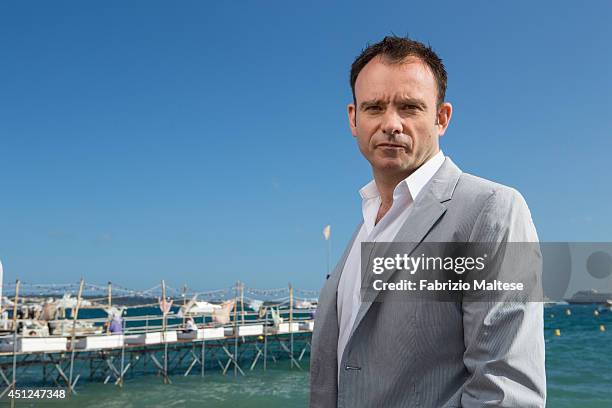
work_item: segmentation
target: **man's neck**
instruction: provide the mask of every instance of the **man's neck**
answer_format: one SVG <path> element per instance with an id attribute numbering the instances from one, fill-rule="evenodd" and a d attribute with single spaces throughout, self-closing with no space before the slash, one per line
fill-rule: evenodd
<path id="1" fill-rule="evenodd" d="M 381 202 L 384 206 L 388 206 L 390 208 L 393 202 L 393 193 L 397 185 L 416 171 L 438 153 L 440 150 L 438 149 L 434 152 L 433 152 L 427 157 L 416 167 L 410 170 L 395 172 L 387 172 L 375 169 L 373 169 L 373 176 L 381 198 Z"/>
<path id="2" fill-rule="evenodd" d="M 373 169 L 373 175 L 381 200 L 381 204 L 375 221 L 375 225 L 386 214 L 393 204 L 393 193 L 398 184 L 407 178 L 416 171 L 424 164 L 438 153 L 439 150 L 427 157 L 418 167 L 408 171 L 391 173 L 387 172 L 383 172 Z"/>
<path id="3" fill-rule="evenodd" d="M 375 182 L 381 198 L 381 202 L 375 221 L 375 226 L 379 222 L 390 209 L 393 203 L 393 193 L 397 185 L 403 180 L 409 176 L 412 172 L 406 175 L 398 173 L 393 175 L 385 174 L 384 175 L 378 174 L 375 170 L 374 175 Z"/>
<path id="4" fill-rule="evenodd" d="M 393 202 L 393 193 L 398 184 L 408 177 L 414 172 L 406 173 L 384 174 L 378 174 L 375 170 L 374 175 L 374 179 L 381 198 L 381 202 L 382 206 L 386 207 L 390 207 Z"/>

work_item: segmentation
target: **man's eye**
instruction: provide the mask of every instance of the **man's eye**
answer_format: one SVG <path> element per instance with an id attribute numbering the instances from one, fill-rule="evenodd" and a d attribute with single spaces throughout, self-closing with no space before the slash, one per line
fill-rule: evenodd
<path id="1" fill-rule="evenodd" d="M 366 106 L 366 111 L 380 111 L 381 109 L 381 107 L 377 106 L 368 106 L 367 108 Z"/>
<path id="2" fill-rule="evenodd" d="M 406 110 L 410 111 L 417 110 L 417 106 L 415 105 L 404 105 L 402 108 L 402 110 Z"/>

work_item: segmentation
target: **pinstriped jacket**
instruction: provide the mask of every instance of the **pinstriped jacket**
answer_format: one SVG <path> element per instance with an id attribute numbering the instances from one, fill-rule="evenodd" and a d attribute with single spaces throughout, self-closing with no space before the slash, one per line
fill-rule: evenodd
<path id="1" fill-rule="evenodd" d="M 359 310 L 338 371 L 337 352 L 338 335 L 337 300 L 337 286 L 347 257 L 355 237 L 355 233 L 333 273 L 328 276 L 320 293 L 312 340 L 310 375 L 310 408 L 405 407 L 541 407 L 545 406 L 546 386 L 544 362 L 543 304 L 535 302 L 511 303 L 451 302 L 363 302 Z M 463 172 L 448 157 L 413 203 L 413 210 L 393 241 L 414 243 L 416 249 L 419 242 L 535 242 L 538 238 L 529 210 L 522 196 L 516 190 Z"/>

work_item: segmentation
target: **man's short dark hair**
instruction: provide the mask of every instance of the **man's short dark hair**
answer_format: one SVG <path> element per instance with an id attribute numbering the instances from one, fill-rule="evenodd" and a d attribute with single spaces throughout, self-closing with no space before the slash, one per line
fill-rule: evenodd
<path id="1" fill-rule="evenodd" d="M 393 36 L 386 36 L 382 41 L 368 46 L 362 52 L 355 60 L 351 66 L 350 81 L 354 101 L 356 104 L 355 89 L 355 85 L 357 77 L 366 64 L 371 61 L 374 57 L 380 56 L 385 62 L 393 64 L 400 64 L 410 57 L 415 57 L 419 59 L 429 67 L 436 80 L 438 93 L 437 103 L 438 107 L 444 102 L 447 83 L 447 74 L 443 62 L 433 50 L 430 46 L 426 46 L 422 43 L 408 38 Z"/>

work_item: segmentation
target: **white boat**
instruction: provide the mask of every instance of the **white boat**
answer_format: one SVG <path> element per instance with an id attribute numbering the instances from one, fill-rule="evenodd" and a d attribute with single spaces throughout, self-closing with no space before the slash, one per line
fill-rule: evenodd
<path id="1" fill-rule="evenodd" d="M 294 307 L 297 309 L 312 309 L 314 306 L 312 302 L 304 300 L 305 301 L 297 301 L 294 303 Z"/>
<path id="2" fill-rule="evenodd" d="M 51 334 L 54 335 L 68 336 L 72 336 L 72 333 L 74 321 L 69 319 L 65 319 L 61 320 L 56 320 L 48 322 Z M 103 326 L 96 326 L 91 322 L 84 321 L 80 320 L 76 320 L 76 324 L 74 325 L 75 331 L 75 335 L 80 336 L 97 334 L 101 334 L 103 331 Z"/>
<path id="3" fill-rule="evenodd" d="M 76 308 L 78 299 L 76 298 L 72 298 L 70 294 L 66 293 L 65 293 L 62 298 L 56 301 L 56 305 L 61 308 L 66 309 L 72 308 Z M 92 305 L 93 304 L 89 301 L 85 299 L 81 299 L 80 306 L 81 307 L 88 307 Z"/>
<path id="4" fill-rule="evenodd" d="M 179 311 L 177 313 L 177 317 L 200 315 L 212 315 L 215 311 L 219 311 L 222 309 L 222 305 L 213 304 L 205 301 L 197 301 L 197 295 L 195 295 L 188 303 L 180 307 Z"/>
<path id="5" fill-rule="evenodd" d="M 20 331 L 22 336 L 27 337 L 47 337 L 50 335 L 49 330 L 47 323 L 35 320 L 31 320 L 23 320 L 20 324 L 21 329 Z"/>
<path id="6" fill-rule="evenodd" d="M 221 310 L 221 305 L 214 304 L 204 301 L 197 301 L 185 308 L 181 307 L 181 312 L 182 310 L 183 315 L 195 315 L 212 314 L 216 310 Z"/>

